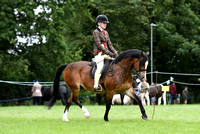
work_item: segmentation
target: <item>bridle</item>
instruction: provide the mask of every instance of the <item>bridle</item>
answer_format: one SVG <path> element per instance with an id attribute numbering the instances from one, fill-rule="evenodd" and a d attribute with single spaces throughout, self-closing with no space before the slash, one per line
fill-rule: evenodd
<path id="1" fill-rule="evenodd" d="M 138 61 L 139 63 L 139 70 L 135 70 L 135 68 L 133 71 L 127 68 L 120 63 L 117 63 L 117 65 L 118 65 L 125 70 L 132 73 L 133 74 L 137 74 L 138 75 L 141 71 L 145 71 L 148 69 L 141 69 L 141 60 L 144 58 L 139 57 L 137 61 L 133 63 L 133 67 Z"/>
<path id="2" fill-rule="evenodd" d="M 138 74 L 142 71 L 146 71 L 148 69 L 141 69 L 141 62 L 143 61 L 140 61 L 144 58 L 141 58 L 141 54 L 138 59 L 138 60 L 133 63 L 133 67 L 138 61 L 139 63 L 139 70 L 135 70 L 135 68 L 133 71 L 129 69 L 124 66 L 119 62 L 116 64 L 125 70 L 131 73 L 133 74 L 131 75 L 135 75 L 135 73 L 138 77 L 140 75 Z M 110 72 L 113 74 L 107 76 L 112 77 L 114 74 L 114 67 L 115 69 L 114 59 L 113 62 L 111 64 L 112 66 L 109 71 Z"/>

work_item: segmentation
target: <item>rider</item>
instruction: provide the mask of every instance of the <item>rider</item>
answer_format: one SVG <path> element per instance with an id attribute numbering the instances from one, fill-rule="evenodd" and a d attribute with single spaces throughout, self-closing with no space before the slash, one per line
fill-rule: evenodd
<path id="1" fill-rule="evenodd" d="M 94 91 L 102 91 L 102 90 L 99 84 L 99 80 L 101 76 L 101 72 L 103 68 L 104 64 L 104 58 L 107 59 L 114 58 L 118 56 L 118 54 L 117 52 L 112 45 L 112 44 L 109 37 L 108 32 L 103 29 L 106 29 L 107 23 L 109 23 L 108 18 L 104 15 L 98 15 L 96 19 L 96 24 L 97 28 L 93 31 L 93 37 L 95 42 L 94 53 L 95 57 L 95 61 L 97 65 L 97 69 L 95 73 L 94 82 Z"/>

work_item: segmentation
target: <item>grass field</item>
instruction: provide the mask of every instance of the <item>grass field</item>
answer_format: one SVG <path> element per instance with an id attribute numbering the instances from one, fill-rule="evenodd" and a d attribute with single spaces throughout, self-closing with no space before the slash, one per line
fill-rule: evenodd
<path id="1" fill-rule="evenodd" d="M 142 120 L 140 111 L 138 106 L 112 106 L 109 115 L 109 122 L 105 122 L 103 118 L 105 110 L 105 106 L 101 106 L 93 105 L 95 106 L 88 105 L 84 106 L 89 110 L 91 117 L 88 119 L 84 118 L 82 110 L 77 106 L 73 105 L 70 109 L 68 116 L 69 122 L 62 122 L 62 114 L 65 106 L 54 106 L 50 111 L 46 110 L 44 106 L 20 106 L 4 107 L 0 107 L 0 134 L 127 134 L 131 133 L 150 134 L 161 134 L 165 133 L 176 134 L 196 134 L 200 133 L 200 105 L 178 105 L 156 106 L 154 118 L 152 121 L 153 106 L 145 106 L 146 112 L 149 118 L 149 121 Z"/>

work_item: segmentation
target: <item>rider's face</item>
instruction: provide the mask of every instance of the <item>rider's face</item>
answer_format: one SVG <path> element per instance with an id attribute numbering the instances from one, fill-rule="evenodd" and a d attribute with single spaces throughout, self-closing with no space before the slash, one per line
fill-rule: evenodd
<path id="1" fill-rule="evenodd" d="M 101 22 L 99 22 L 99 26 L 103 29 L 106 29 L 107 23 Z"/>

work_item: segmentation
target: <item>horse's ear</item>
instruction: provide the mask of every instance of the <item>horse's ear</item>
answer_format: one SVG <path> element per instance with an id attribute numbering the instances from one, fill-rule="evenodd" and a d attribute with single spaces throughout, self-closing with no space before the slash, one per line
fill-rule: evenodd
<path id="1" fill-rule="evenodd" d="M 146 52 L 146 53 L 142 51 L 141 56 L 142 57 L 144 57 L 145 53 L 148 57 L 149 54 L 149 51 Z"/>
<path id="2" fill-rule="evenodd" d="M 145 54 L 142 50 L 141 52 L 141 55 L 139 56 L 143 57 Z"/>

